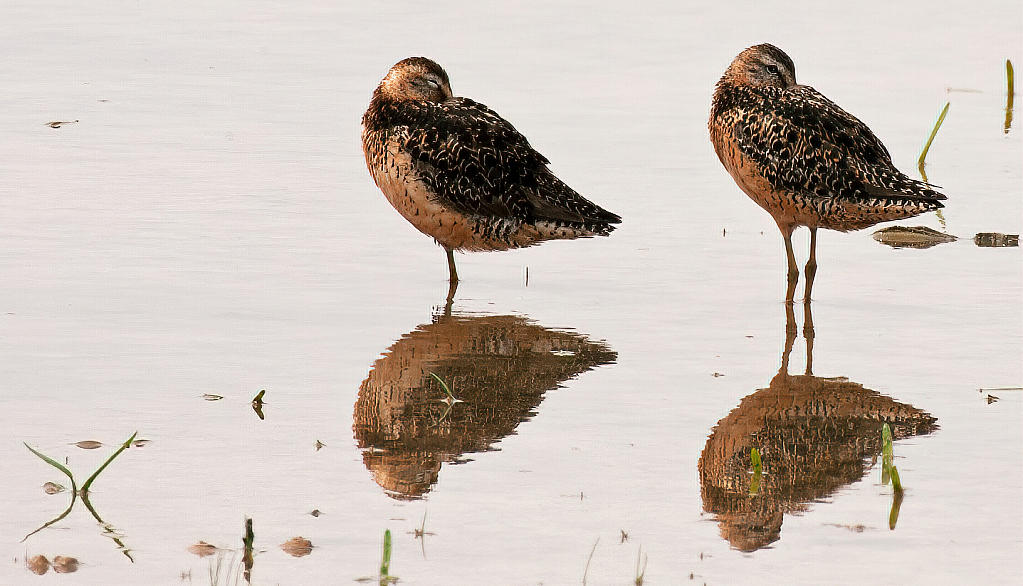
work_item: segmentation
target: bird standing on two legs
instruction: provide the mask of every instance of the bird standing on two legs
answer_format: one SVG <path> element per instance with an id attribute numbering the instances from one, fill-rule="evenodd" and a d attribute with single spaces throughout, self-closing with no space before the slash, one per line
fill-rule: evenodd
<path id="1" fill-rule="evenodd" d="M 451 298 L 458 281 L 453 250 L 486 251 L 526 247 L 548 240 L 608 235 L 621 218 L 588 201 L 552 174 L 547 161 L 512 125 L 484 105 L 467 98 L 453 97 L 447 73 L 435 62 L 424 57 L 408 57 L 393 66 L 377 87 L 362 121 L 363 149 L 371 176 L 394 208 L 420 231 L 434 238 L 447 252 Z"/>
<path id="2" fill-rule="evenodd" d="M 810 253 L 805 269 L 806 284 L 805 298 L 809 298 L 816 267 L 816 232 L 818 228 L 847 231 L 865 228 L 880 222 L 911 217 L 943 207 L 939 200 L 947 199 L 925 183 L 910 178 L 896 169 L 886 148 L 865 124 L 811 87 L 796 83 L 794 63 L 781 49 L 765 43 L 740 52 L 716 85 L 709 122 L 710 136 L 719 159 L 742 190 L 774 218 L 784 238 L 788 264 L 787 301 L 791 302 L 799 273 L 790 238 L 796 226 L 807 226 L 810 231 Z"/>

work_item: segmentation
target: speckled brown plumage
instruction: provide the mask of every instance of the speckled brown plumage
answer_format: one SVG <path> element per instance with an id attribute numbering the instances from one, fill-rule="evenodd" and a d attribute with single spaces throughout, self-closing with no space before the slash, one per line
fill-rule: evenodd
<path id="1" fill-rule="evenodd" d="M 817 227 L 843 231 L 862 229 L 880 222 L 915 216 L 941 207 L 945 197 L 925 183 L 907 177 L 894 166 L 886 148 L 865 124 L 811 87 L 796 84 L 794 64 L 784 52 L 769 43 L 744 49 L 735 59 L 716 85 L 709 123 L 710 134 L 717 156 L 742 190 L 774 217 L 784 237 L 791 283 L 798 275 L 791 244 L 791 234 L 798 225 L 811 229 L 811 252 L 807 267 L 808 286 L 815 268 L 815 241 Z"/>
<path id="2" fill-rule="evenodd" d="M 620 218 L 585 199 L 549 171 L 547 159 L 531 147 L 526 138 L 504 119 L 482 104 L 466 98 L 453 97 L 446 72 L 437 63 L 422 57 L 411 57 L 394 65 L 375 91 L 362 121 L 362 138 L 367 165 L 375 182 L 396 210 L 420 231 L 432 237 L 447 251 L 451 281 L 457 282 L 452 250 L 484 251 L 526 247 L 548 240 L 608 235 Z"/>

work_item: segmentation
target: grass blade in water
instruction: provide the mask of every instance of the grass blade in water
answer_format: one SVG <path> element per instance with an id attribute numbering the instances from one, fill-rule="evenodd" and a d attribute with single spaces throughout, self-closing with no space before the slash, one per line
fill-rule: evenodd
<path id="1" fill-rule="evenodd" d="M 137 430 L 127 441 L 122 444 L 120 448 L 113 453 L 86 481 L 82 488 L 83 493 L 88 491 L 92 483 L 105 468 L 120 454 L 131 445 L 138 433 Z"/>
<path id="2" fill-rule="evenodd" d="M 882 428 L 882 438 L 883 446 L 882 444 L 883 464 L 887 466 L 891 466 L 893 461 L 894 454 L 893 447 L 893 440 L 889 425 L 885 423 Z"/>
<path id="3" fill-rule="evenodd" d="M 759 491 L 760 485 L 762 478 L 762 471 L 758 468 L 753 474 L 750 484 L 749 491 L 749 496 L 755 496 Z"/>
<path id="4" fill-rule="evenodd" d="M 894 493 L 892 506 L 889 517 L 889 529 L 894 530 L 897 522 L 900 510 L 904 497 L 904 493 L 900 491 Z"/>
<path id="5" fill-rule="evenodd" d="M 893 466 L 893 457 L 894 459 L 892 436 L 889 425 L 885 423 L 882 428 L 882 485 L 888 485 L 891 477 L 890 473 Z"/>
<path id="6" fill-rule="evenodd" d="M 29 446 L 27 443 L 23 442 L 24 444 L 31 452 L 44 461 L 64 473 L 69 479 L 72 485 L 72 489 L 73 493 L 77 493 L 77 486 L 70 470 L 63 465 Z"/>
<path id="7" fill-rule="evenodd" d="M 429 372 L 430 376 L 432 377 L 441 385 L 442 389 L 446 394 L 450 400 L 455 400 L 453 394 L 443 380 L 439 376 L 432 372 Z"/>
<path id="8" fill-rule="evenodd" d="M 759 491 L 760 484 L 762 476 L 762 462 L 758 448 L 751 448 L 750 456 L 753 467 L 753 476 L 750 483 L 749 492 L 750 495 L 756 495 Z"/>
<path id="9" fill-rule="evenodd" d="M 392 545 L 392 541 L 391 532 L 389 530 L 385 530 L 383 547 L 382 559 L 380 569 L 380 575 L 381 583 L 386 583 L 389 577 L 389 566 L 391 557 Z"/>
<path id="10" fill-rule="evenodd" d="M 918 167 L 920 173 L 924 181 L 927 182 L 927 178 L 924 169 L 926 156 L 927 156 L 929 149 L 949 109 L 950 102 L 947 102 L 938 118 L 927 142 L 919 158 Z"/>
<path id="11" fill-rule="evenodd" d="M 893 488 L 896 493 L 902 493 L 903 491 L 898 471 L 896 466 L 892 465 L 889 472 L 891 479 Z"/>
<path id="12" fill-rule="evenodd" d="M 78 491 L 76 483 L 70 470 L 63 465 L 29 446 L 27 443 L 23 442 L 28 449 L 34 454 L 47 463 L 53 466 L 65 474 L 70 480 L 72 487 L 71 495 L 72 495 L 71 501 L 67 509 L 61 514 L 52 520 L 44 524 L 24 537 L 21 541 L 23 542 L 36 533 L 58 522 L 67 516 L 72 510 L 78 495 Z"/>
<path id="13" fill-rule="evenodd" d="M 1007 88 L 1007 93 L 1006 110 L 1004 126 L 1004 133 L 1008 134 L 1011 126 L 1013 114 L 1014 94 L 1014 73 L 1011 61 L 1007 59 L 1006 62 Z"/>

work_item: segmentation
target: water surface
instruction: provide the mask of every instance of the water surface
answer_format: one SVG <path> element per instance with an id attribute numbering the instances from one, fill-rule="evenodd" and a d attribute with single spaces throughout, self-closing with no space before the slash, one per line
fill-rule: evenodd
<path id="1" fill-rule="evenodd" d="M 201 541 L 229 550 L 220 566 L 239 565 L 246 516 L 254 522 L 252 584 L 336 584 L 378 574 L 384 530 L 393 533 L 392 574 L 412 584 L 631 584 L 641 555 L 648 584 L 790 584 L 814 575 L 823 584 L 1021 583 L 1023 552 L 1022 395 L 1021 380 L 1020 248 L 978 248 L 975 233 L 1020 233 L 1021 145 L 1018 128 L 1005 133 L 1005 59 L 1021 64 L 1020 4 L 887 4 L 749 3 L 707 8 L 666 3 L 620 6 L 575 2 L 508 5 L 125 1 L 100 4 L 17 2 L 5 5 L 0 128 L 0 396 L 3 402 L 0 470 L 7 502 L 0 515 L 3 584 L 40 583 L 24 562 L 35 555 L 75 557 L 77 584 L 205 584 L 218 555 L 201 558 L 186 549 Z M 771 540 L 751 548 L 727 539 L 723 509 L 708 501 L 698 462 L 733 410 L 751 402 L 777 378 L 787 344 L 783 247 L 772 219 L 739 191 L 715 158 L 705 128 L 713 84 L 740 49 L 766 40 L 787 50 L 800 78 L 857 115 L 880 136 L 901 168 L 910 173 L 938 112 L 950 100 L 949 113 L 928 155 L 927 176 L 948 195 L 944 227 L 934 215 L 907 221 L 961 237 L 925 250 L 882 246 L 864 232 L 819 234 L 812 374 L 823 398 L 840 396 L 826 381 L 841 376 L 877 401 L 936 419 L 936 428 L 895 437 L 896 460 L 906 492 L 894 531 L 889 528 L 893 489 L 883 485 L 867 439 L 833 444 L 849 472 L 819 491 L 805 482 L 810 467 L 783 478 L 766 451 L 764 496 L 777 488 L 803 491 L 782 503 Z M 447 273 L 443 252 L 391 210 L 367 174 L 358 137 L 360 117 L 376 84 L 393 63 L 416 53 L 444 64 L 455 92 L 485 102 L 516 125 L 569 185 L 625 219 L 611 238 L 549 244 L 522 251 L 461 256 L 451 331 L 443 332 Z M 79 502 L 59 523 L 21 540 L 68 507 L 69 494 L 46 495 L 42 484 L 66 478 L 24 448 L 24 441 L 85 478 L 136 430 L 151 443 L 125 451 L 95 480 L 89 500 L 133 559 Z M 383 375 L 401 373 L 383 404 L 408 409 L 419 436 L 364 425 L 359 414 Z M 402 437 L 429 444 L 416 482 L 388 484 L 373 458 L 398 449 Z M 422 383 L 435 366 L 463 399 L 444 416 L 443 393 Z M 789 377 L 805 376 L 806 342 L 801 336 L 788 357 Z M 298 536 L 312 542 L 312 553 L 297 558 L 279 547 Z M 474 338 L 479 323 L 492 323 L 497 336 Z M 262 421 L 249 402 L 265 388 Z M 396 498 L 398 486 L 415 486 L 415 498 Z M 84 439 L 105 444 L 91 451 L 71 445 Z M 502 350 L 516 367 L 495 370 Z M 805 256 L 805 232 L 798 232 L 796 256 Z M 508 408 L 486 392 L 505 393 Z"/>

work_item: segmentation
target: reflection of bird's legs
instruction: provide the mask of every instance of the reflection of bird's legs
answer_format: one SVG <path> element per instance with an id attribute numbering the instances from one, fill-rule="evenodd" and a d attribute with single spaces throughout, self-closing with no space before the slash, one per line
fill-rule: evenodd
<path id="1" fill-rule="evenodd" d="M 785 346 L 783 352 L 780 372 L 788 375 L 788 370 L 789 358 L 796 338 L 797 330 L 794 312 L 793 304 L 785 303 L 786 315 L 786 333 Z"/>
<path id="2" fill-rule="evenodd" d="M 792 232 L 794 228 L 793 226 L 779 226 L 783 236 L 786 252 L 788 269 L 787 278 L 788 288 L 787 286 L 786 301 L 787 304 L 792 304 L 793 302 L 795 288 L 798 281 L 799 271 L 795 259 L 791 239 Z"/>
<path id="3" fill-rule="evenodd" d="M 816 253 L 816 239 L 817 227 L 810 227 L 810 246 L 809 257 L 805 266 L 804 273 L 805 281 L 804 302 L 809 302 L 813 283 L 817 267 L 815 255 Z M 789 258 L 794 264 L 794 259 Z"/>
<path id="4" fill-rule="evenodd" d="M 812 359 L 813 343 L 815 335 L 814 330 L 810 298 L 807 296 L 804 300 L 804 318 L 803 335 L 806 341 L 806 375 L 812 375 Z"/>
<path id="5" fill-rule="evenodd" d="M 443 317 L 450 317 L 452 313 L 452 309 L 455 290 L 457 288 L 457 284 L 451 284 L 449 287 L 449 291 L 445 303 L 443 313 Z"/>
<path id="6" fill-rule="evenodd" d="M 812 375 L 812 350 L 815 333 L 812 319 L 811 300 L 811 292 L 817 267 L 816 258 L 816 239 L 817 227 L 810 227 L 810 249 L 809 256 L 804 271 L 804 276 L 806 280 L 804 294 L 804 318 L 803 335 L 806 341 L 807 347 L 807 356 L 806 375 Z"/>

